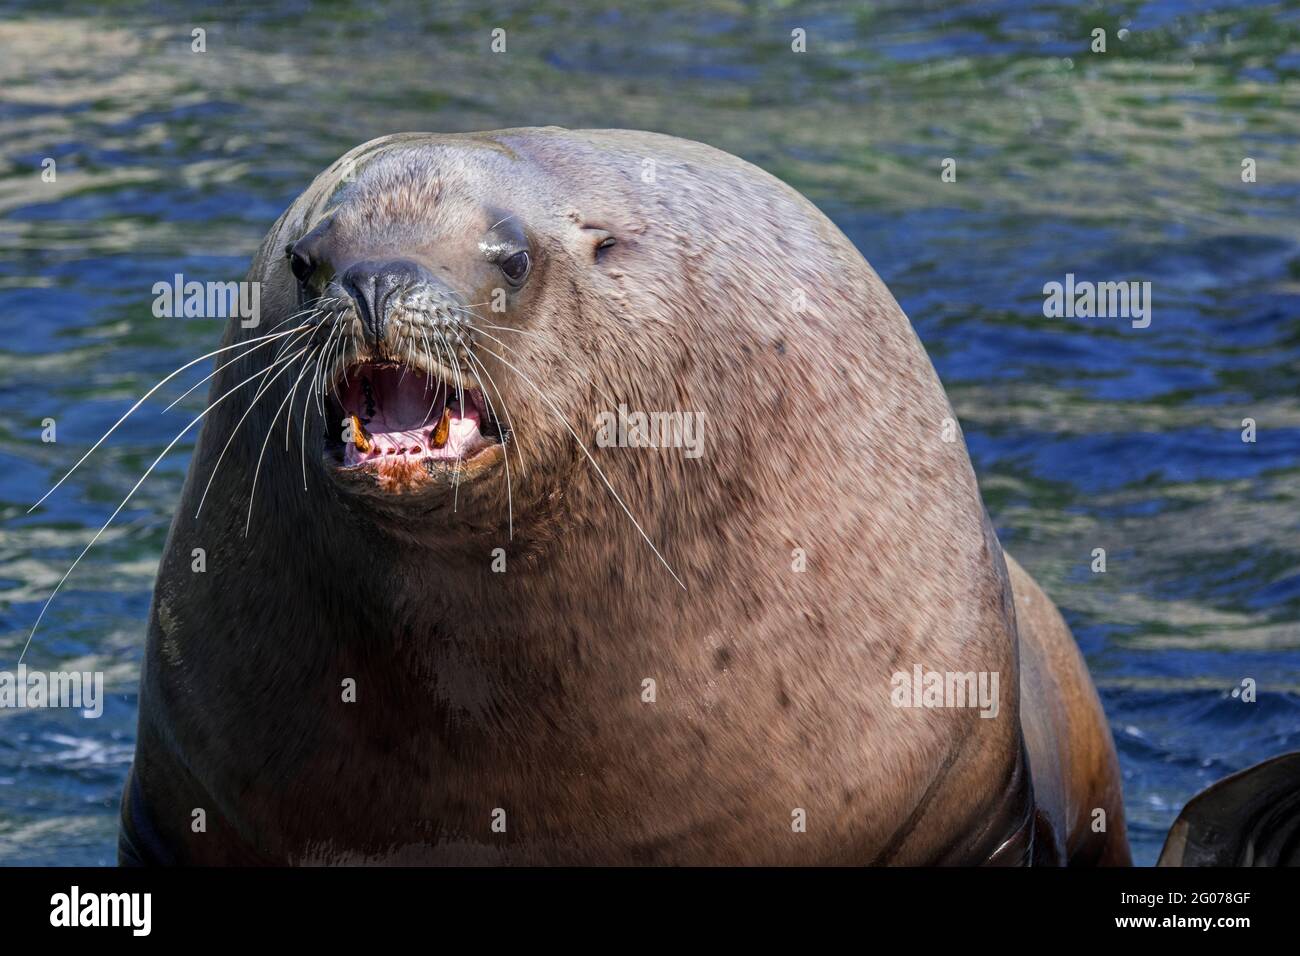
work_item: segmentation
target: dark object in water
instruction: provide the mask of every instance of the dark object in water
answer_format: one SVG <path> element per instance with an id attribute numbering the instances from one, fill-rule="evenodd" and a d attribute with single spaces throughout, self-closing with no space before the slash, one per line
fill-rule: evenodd
<path id="1" fill-rule="evenodd" d="M 1268 760 L 1216 782 L 1188 802 L 1170 830 L 1156 866 L 1300 866 L 1300 752 L 1292 752 Z"/>

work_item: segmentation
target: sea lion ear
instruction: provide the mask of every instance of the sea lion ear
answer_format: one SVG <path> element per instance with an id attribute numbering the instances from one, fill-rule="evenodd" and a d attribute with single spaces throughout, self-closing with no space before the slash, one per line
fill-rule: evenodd
<path id="1" fill-rule="evenodd" d="M 593 261 L 600 261 L 606 252 L 616 244 L 616 237 L 610 232 L 602 228 L 591 226 L 583 226 L 583 233 L 591 248 Z"/>
<path id="2" fill-rule="evenodd" d="M 1267 761 L 1220 780 L 1188 801 L 1170 831 L 1156 866 L 1300 866 L 1300 752 L 1293 752 Z"/>

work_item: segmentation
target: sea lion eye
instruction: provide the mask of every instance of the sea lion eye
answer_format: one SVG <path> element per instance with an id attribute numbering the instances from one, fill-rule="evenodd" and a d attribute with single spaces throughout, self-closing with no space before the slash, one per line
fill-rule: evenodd
<path id="1" fill-rule="evenodd" d="M 291 270 L 300 283 L 305 283 L 315 271 L 315 267 L 309 257 L 297 250 L 295 243 L 289 243 L 285 248 L 285 255 L 290 261 Z"/>
<path id="2" fill-rule="evenodd" d="M 530 266 L 530 257 L 526 251 L 519 251 L 509 256 L 500 263 L 501 270 L 512 283 L 517 284 L 521 283 L 528 273 Z"/>
<path id="3" fill-rule="evenodd" d="M 300 252 L 295 251 L 290 254 L 290 266 L 293 273 L 299 282 L 306 283 L 314 271 L 314 267 L 309 258 Z"/>

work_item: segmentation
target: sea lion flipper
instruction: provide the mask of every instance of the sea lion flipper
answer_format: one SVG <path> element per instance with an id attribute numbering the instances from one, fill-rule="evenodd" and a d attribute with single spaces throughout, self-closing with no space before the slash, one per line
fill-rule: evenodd
<path id="1" fill-rule="evenodd" d="M 1300 866 L 1300 751 L 1270 759 L 1220 780 L 1191 799 L 1183 809 L 1170 831 L 1156 866 Z"/>

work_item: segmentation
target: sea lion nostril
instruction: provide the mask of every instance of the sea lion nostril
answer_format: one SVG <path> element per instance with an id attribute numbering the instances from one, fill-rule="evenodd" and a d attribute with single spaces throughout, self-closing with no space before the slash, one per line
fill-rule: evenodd
<path id="1" fill-rule="evenodd" d="M 340 278 L 341 285 L 355 301 L 363 326 L 373 341 L 378 342 L 384 337 L 388 315 L 395 300 L 395 294 L 407 289 L 434 281 L 432 274 L 421 265 L 410 260 L 363 260 L 348 267 Z"/>

